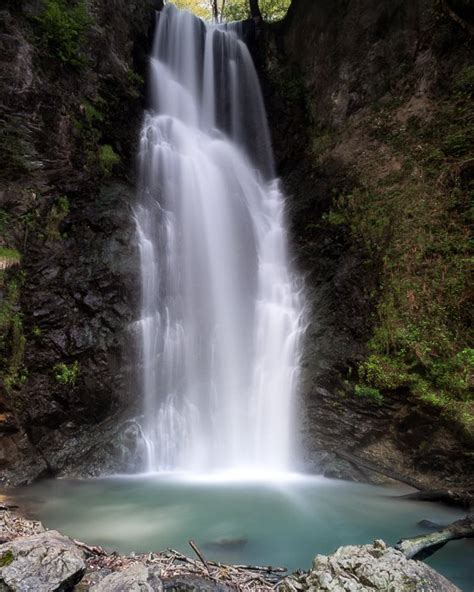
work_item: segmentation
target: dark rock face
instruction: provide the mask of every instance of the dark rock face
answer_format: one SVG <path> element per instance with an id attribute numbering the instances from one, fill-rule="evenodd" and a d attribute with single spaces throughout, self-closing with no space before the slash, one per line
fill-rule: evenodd
<path id="1" fill-rule="evenodd" d="M 430 0 L 364 2 L 293 0 L 285 21 L 263 28 L 257 50 L 278 167 L 288 198 L 288 216 L 295 260 L 305 279 L 308 308 L 308 325 L 303 361 L 303 384 L 299 418 L 304 467 L 336 477 L 367 480 L 380 478 L 337 457 L 338 450 L 348 451 L 422 481 L 428 486 L 472 487 L 472 459 L 468 454 L 469 447 L 458 425 L 441 416 L 440 410 L 415 399 L 403 387 L 380 403 L 353 395 L 358 365 L 367 355 L 367 345 L 373 331 L 380 280 L 381 262 L 368 256 L 364 245 L 353 237 L 349 226 L 331 220 L 331 212 L 337 208 L 337 198 L 367 184 L 383 183 L 399 164 L 388 156 L 382 166 L 375 156 L 389 152 L 383 140 L 376 142 L 364 130 L 373 125 L 373 109 L 396 99 L 403 107 L 403 117 L 423 112 L 426 98 L 442 91 L 450 71 L 465 60 L 469 41 L 455 22 L 442 15 Z"/>
<path id="2" fill-rule="evenodd" d="M 143 76 L 154 19 L 153 3 L 97 2 L 88 9 L 90 21 L 81 44 L 85 62 L 80 68 L 62 62 L 45 43 L 37 19 L 43 7 L 36 2 L 10 3 L 0 13 L 0 33 L 2 77 L 0 92 L 2 100 L 1 125 L 7 140 L 2 158 L 3 170 L 0 180 L 0 215 L 5 222 L 0 244 L 21 252 L 21 266 L 3 271 L 0 304 L 14 320 L 6 326 L 7 345 L 0 357 L 0 378 L 3 382 L 0 397 L 0 479 L 11 484 L 20 484 L 46 474 L 78 473 L 97 474 L 103 468 L 123 469 L 131 463 L 127 449 L 136 453 L 136 427 L 124 422 L 134 413 L 134 321 L 137 316 L 139 293 L 138 260 L 133 213 L 135 197 L 134 174 L 138 135 L 144 103 Z M 100 149 L 105 145 L 115 156 L 112 172 Z M 14 286 L 15 300 L 6 310 L 5 306 Z M 105 432 L 108 443 L 98 444 Z"/>

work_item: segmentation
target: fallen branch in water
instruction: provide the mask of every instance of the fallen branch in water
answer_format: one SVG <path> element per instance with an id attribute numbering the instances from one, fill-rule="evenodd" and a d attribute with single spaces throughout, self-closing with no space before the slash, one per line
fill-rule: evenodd
<path id="1" fill-rule="evenodd" d="M 240 565 L 234 565 L 235 568 L 245 570 L 254 571 L 258 571 L 268 573 L 287 573 L 287 568 L 267 566 L 262 566 Z"/>
<path id="2" fill-rule="evenodd" d="M 106 556 L 109 554 L 102 547 L 98 546 L 91 546 L 87 545 L 84 543 L 73 538 L 73 542 L 79 547 L 91 555 L 98 556 L 96 555 L 102 556 Z"/>
<path id="3" fill-rule="evenodd" d="M 445 528 L 428 534 L 400 540 L 396 545 L 395 548 L 403 553 L 407 559 L 423 559 L 431 555 L 451 540 L 466 538 L 474 538 L 474 515 L 470 515 L 463 519 L 455 522 Z"/>
<path id="4" fill-rule="evenodd" d="M 198 557 L 201 561 L 205 567 L 208 574 L 210 574 L 209 566 L 204 556 L 200 550 L 194 542 L 195 541 L 189 540 L 189 544 Z"/>

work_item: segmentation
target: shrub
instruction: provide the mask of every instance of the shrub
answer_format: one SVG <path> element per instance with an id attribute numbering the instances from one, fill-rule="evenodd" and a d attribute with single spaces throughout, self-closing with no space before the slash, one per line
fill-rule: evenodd
<path id="1" fill-rule="evenodd" d="M 379 404 L 383 403 L 384 399 L 383 395 L 380 392 L 377 388 L 373 388 L 365 385 L 355 385 L 355 394 L 360 397 L 371 399 L 375 402 Z"/>
<path id="2" fill-rule="evenodd" d="M 99 147 L 99 160 L 102 171 L 105 176 L 110 176 L 114 167 L 120 162 L 120 157 L 114 150 L 111 145 L 106 144 Z"/>
<path id="3" fill-rule="evenodd" d="M 76 361 L 70 365 L 63 363 L 59 363 L 54 366 L 54 376 L 57 382 L 65 385 L 69 385 L 73 386 L 76 382 L 77 378 L 79 374 L 79 365 L 78 361 Z"/>
<path id="4" fill-rule="evenodd" d="M 96 104 L 92 104 L 90 101 L 86 100 L 81 104 L 84 114 L 86 120 L 89 125 L 93 125 L 97 122 L 102 122 L 104 119 L 104 114 L 99 110 L 99 106 L 102 106 L 103 100 L 99 98 L 96 100 Z"/>
<path id="5" fill-rule="evenodd" d="M 66 0 L 44 0 L 44 10 L 36 19 L 40 26 L 43 37 L 52 55 L 64 63 L 74 67 L 82 67 L 88 62 L 81 52 L 81 47 L 84 41 L 84 34 L 91 23 L 91 19 L 88 14 L 85 0 L 79 0 L 74 6 L 68 6 Z"/>
<path id="6" fill-rule="evenodd" d="M 408 383 L 409 379 L 404 367 L 394 359 L 384 355 L 371 354 L 366 361 L 359 366 L 359 376 L 368 384 L 376 388 L 385 389 L 395 389 Z"/>

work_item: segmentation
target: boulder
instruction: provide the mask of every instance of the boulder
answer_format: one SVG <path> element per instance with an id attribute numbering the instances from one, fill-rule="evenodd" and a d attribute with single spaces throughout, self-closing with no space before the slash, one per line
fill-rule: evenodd
<path id="1" fill-rule="evenodd" d="M 376 540 L 373 544 L 357 546 L 349 546 L 341 547 L 333 554 L 329 556 L 318 555 L 314 558 L 312 569 L 308 572 L 287 578 L 277 589 L 281 592 L 307 591 L 316 592 L 460 592 L 458 588 L 426 564 L 416 561 L 406 559 L 402 553 L 388 546 L 381 540 Z"/>
<path id="2" fill-rule="evenodd" d="M 20 538 L 0 545 L 0 585 L 6 586 L 8 590 L 15 592 L 55 592 L 69 589 L 81 579 L 86 567 L 84 553 L 76 546 L 72 540 L 55 531 L 48 531 L 42 533 Z"/>
<path id="3" fill-rule="evenodd" d="M 140 563 L 136 563 L 120 571 L 111 574 L 102 579 L 100 582 L 90 588 L 90 592 L 162 592 L 163 588 L 161 581 L 157 575 L 155 570 Z"/>

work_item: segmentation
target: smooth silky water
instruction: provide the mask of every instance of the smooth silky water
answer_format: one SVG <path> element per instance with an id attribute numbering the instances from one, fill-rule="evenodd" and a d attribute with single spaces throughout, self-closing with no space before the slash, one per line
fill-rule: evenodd
<path id="1" fill-rule="evenodd" d="M 140 192 L 135 214 L 140 250 L 142 281 L 142 314 L 136 325 L 140 343 L 142 416 L 138 419 L 144 436 L 145 462 L 136 470 L 161 471 L 153 476 L 128 476 L 86 481 L 45 481 L 18 492 L 16 499 L 29 514 L 73 537 L 125 553 L 175 548 L 189 554 L 188 540 L 193 539 L 209 558 L 234 563 L 268 564 L 307 569 L 316 553 L 330 553 L 341 545 L 367 543 L 378 537 L 389 542 L 424 531 L 416 523 L 423 518 L 446 524 L 462 514 L 435 504 L 395 500 L 401 491 L 289 474 L 294 454 L 294 417 L 304 307 L 297 280 L 288 259 L 283 196 L 274 175 L 271 146 L 262 98 L 250 54 L 239 36 L 238 26 L 213 27 L 168 5 L 158 18 L 150 72 L 151 108 L 145 115 L 140 142 Z M 474 542 L 464 541 L 451 543 L 428 561 L 465 590 L 471 590 L 474 582 L 469 563 L 473 556 Z"/>
<path id="2" fill-rule="evenodd" d="M 141 393 L 143 416 L 139 419 L 146 444 L 146 464 L 141 468 L 148 471 L 187 470 L 203 472 L 241 468 L 285 471 L 291 466 L 294 430 L 293 419 L 298 380 L 301 335 L 303 330 L 303 304 L 297 277 L 292 270 L 288 254 L 284 196 L 275 177 L 270 136 L 258 79 L 249 51 L 240 37 L 240 25 L 210 26 L 189 13 L 180 11 L 168 4 L 158 16 L 150 69 L 151 108 L 145 115 L 140 142 L 139 166 L 140 190 L 135 214 L 140 252 L 142 287 L 141 317 L 137 324 L 140 345 Z"/>
<path id="3" fill-rule="evenodd" d="M 19 491 L 15 499 L 29 514 L 39 518 L 50 528 L 55 528 L 73 537 L 125 553 L 164 550 L 170 547 L 192 556 L 188 541 L 193 539 L 208 558 L 233 563 L 286 566 L 291 570 L 309 568 L 315 553 L 331 553 L 340 545 L 369 543 L 378 537 L 393 545 L 399 538 L 429 532 L 416 524 L 425 518 L 444 525 L 464 515 L 461 511 L 433 503 L 398 500 L 394 497 L 408 491 L 298 475 L 268 476 L 264 481 L 244 480 L 241 475 L 232 473 L 226 476 L 202 477 L 171 475 L 101 479 L 86 481 L 46 481 Z M 426 561 L 464 590 L 471 592 L 474 588 L 474 540 L 453 541 Z"/>

